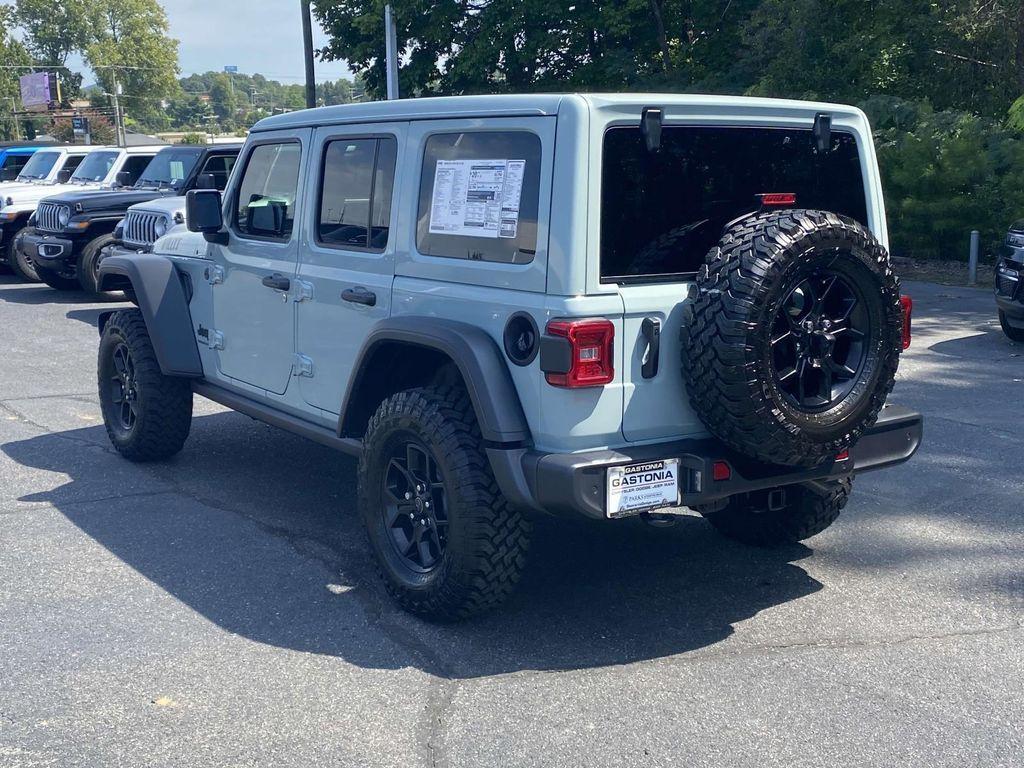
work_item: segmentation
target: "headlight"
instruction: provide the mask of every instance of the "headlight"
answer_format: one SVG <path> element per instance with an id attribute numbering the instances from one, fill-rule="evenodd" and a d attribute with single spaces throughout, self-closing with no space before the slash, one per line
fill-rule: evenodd
<path id="1" fill-rule="evenodd" d="M 70 207 L 64 206 L 60 208 L 58 215 L 58 223 L 62 228 L 67 226 L 70 220 L 71 214 Z"/>
<path id="2" fill-rule="evenodd" d="M 167 229 L 167 219 L 162 217 L 156 221 L 154 225 L 154 232 L 157 238 L 161 237 L 166 233 Z"/>

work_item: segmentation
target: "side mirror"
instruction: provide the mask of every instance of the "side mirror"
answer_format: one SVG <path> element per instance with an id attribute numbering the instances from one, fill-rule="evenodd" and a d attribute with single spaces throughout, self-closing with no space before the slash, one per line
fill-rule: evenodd
<path id="1" fill-rule="evenodd" d="M 59 171 L 56 178 L 56 182 L 59 184 L 66 184 L 70 179 L 72 175 L 72 171 L 65 169 Z"/>
<path id="2" fill-rule="evenodd" d="M 200 189 L 209 190 L 216 189 L 216 180 L 214 174 L 210 173 L 200 173 L 196 180 L 195 188 Z"/>
<path id="3" fill-rule="evenodd" d="M 11 181 L 16 179 L 18 175 L 18 171 L 13 168 L 5 168 L 0 170 L 0 181 Z"/>
<path id="4" fill-rule="evenodd" d="M 126 171 L 122 171 L 116 174 L 116 185 L 119 187 L 129 187 L 133 185 L 132 173 Z"/>
<path id="5" fill-rule="evenodd" d="M 186 197 L 186 220 L 189 231 L 202 233 L 209 242 L 226 243 L 228 233 L 222 232 L 223 226 L 222 201 L 220 192 L 216 190 L 200 189 L 194 189 L 187 192 Z"/>
<path id="6" fill-rule="evenodd" d="M 284 230 L 286 207 L 282 201 L 265 199 L 261 203 L 249 208 L 249 227 L 253 233 L 257 233 L 264 236 L 279 237 L 284 236 Z"/>

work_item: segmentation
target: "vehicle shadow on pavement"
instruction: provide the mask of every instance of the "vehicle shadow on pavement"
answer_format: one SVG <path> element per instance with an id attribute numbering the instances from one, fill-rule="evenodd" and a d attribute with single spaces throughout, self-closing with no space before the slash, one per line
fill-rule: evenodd
<path id="1" fill-rule="evenodd" d="M 1 275 L 0 280 L 0 300 L 10 303 L 33 305 L 52 304 L 81 304 L 118 303 L 126 301 L 121 293 L 114 293 L 98 295 L 87 293 L 83 291 L 65 291 L 57 290 L 41 283 L 27 283 L 12 275 Z"/>
<path id="2" fill-rule="evenodd" d="M 377 582 L 354 504 L 355 462 L 319 446 L 229 412 L 197 417 L 186 449 L 169 463 L 133 466 L 112 452 L 102 426 L 56 432 L 5 444 L 0 449 L 18 464 L 70 478 L 48 491 L 20 495 L 19 501 L 50 503 L 78 528 L 153 583 L 222 629 L 271 646 L 340 657 L 362 667 L 391 669 L 412 666 L 438 676 L 457 679 L 530 670 L 562 670 L 626 664 L 702 649 L 730 637 L 735 624 L 765 610 L 819 591 L 823 586 L 794 563 L 811 552 L 800 544 L 783 550 L 755 550 L 724 541 L 700 518 L 685 518 L 671 530 L 652 529 L 633 520 L 601 525 L 542 520 L 537 524 L 527 572 L 514 598 L 493 613 L 461 624 L 440 625 L 423 622 L 396 609 Z"/>

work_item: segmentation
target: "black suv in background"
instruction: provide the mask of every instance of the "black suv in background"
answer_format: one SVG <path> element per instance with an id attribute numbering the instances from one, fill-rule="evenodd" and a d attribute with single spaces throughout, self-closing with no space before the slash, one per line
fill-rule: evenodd
<path id="1" fill-rule="evenodd" d="M 1024 275 L 1024 220 L 1014 222 L 1008 233 L 996 267 L 995 292 L 1000 323 L 1006 336 L 1014 341 L 1024 342 Z"/>
<path id="2" fill-rule="evenodd" d="M 203 146 L 170 146 L 158 152 L 136 181 L 118 178 L 123 187 L 115 190 L 96 190 L 64 193 L 41 201 L 33 218 L 32 227 L 24 232 L 18 245 L 33 262 L 40 279 L 49 286 L 61 290 L 83 289 L 90 292 L 97 292 L 98 263 L 102 249 L 113 241 L 115 228 L 130 206 L 162 197 L 183 195 L 192 188 L 224 189 L 242 144 L 220 144 Z"/>

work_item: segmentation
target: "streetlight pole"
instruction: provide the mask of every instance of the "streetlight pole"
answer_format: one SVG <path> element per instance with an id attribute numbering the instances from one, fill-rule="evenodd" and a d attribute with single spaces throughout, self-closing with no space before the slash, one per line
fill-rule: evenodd
<path id="1" fill-rule="evenodd" d="M 316 95 L 311 21 L 310 14 L 310 0 L 300 0 L 302 16 L 302 22 L 304 46 L 305 72 L 305 99 L 307 108 L 316 107 Z"/>

